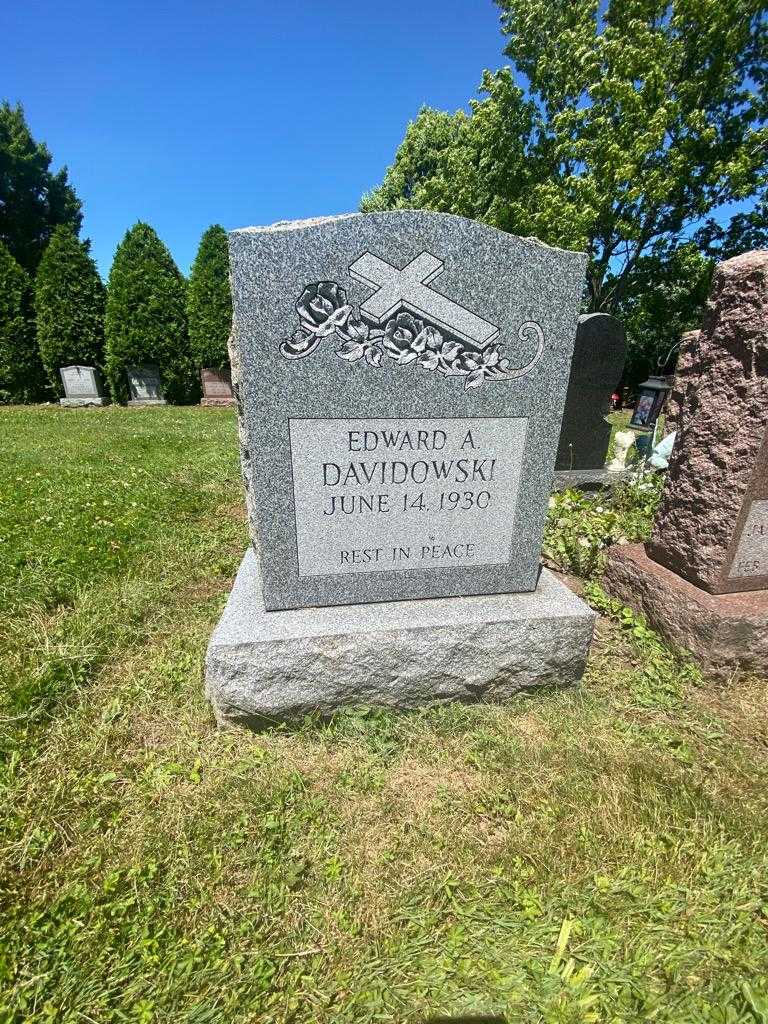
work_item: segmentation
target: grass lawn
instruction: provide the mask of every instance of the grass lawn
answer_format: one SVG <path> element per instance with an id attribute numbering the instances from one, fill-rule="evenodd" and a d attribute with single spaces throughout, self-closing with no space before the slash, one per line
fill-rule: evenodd
<path id="1" fill-rule="evenodd" d="M 411 715 L 358 711 L 256 735 L 217 731 L 202 695 L 202 656 L 247 541 L 232 415 L 230 411 L 166 408 L 139 410 L 0 409 L 0 675 L 3 681 L 0 714 L 0 1023 L 15 1022 L 325 1022 L 419 1021 L 437 1015 L 488 1014 L 513 1022 L 768 1022 L 768 735 L 765 680 L 719 689 L 667 652 L 643 626 L 621 614 L 602 619 L 582 688 L 521 698 L 507 707 L 447 706 Z"/>

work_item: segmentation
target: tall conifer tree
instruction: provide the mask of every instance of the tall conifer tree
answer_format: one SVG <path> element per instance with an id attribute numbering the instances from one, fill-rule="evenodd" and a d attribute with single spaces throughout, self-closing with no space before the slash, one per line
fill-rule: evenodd
<path id="1" fill-rule="evenodd" d="M 186 283 L 166 247 L 148 224 L 139 222 L 128 231 L 117 249 L 108 280 L 105 329 L 105 371 L 113 399 L 121 403 L 128 399 L 126 368 L 130 365 L 153 363 L 159 367 L 161 381 L 166 400 L 178 403 L 198 400 L 200 388 L 190 351 L 186 313 Z"/>
<path id="2" fill-rule="evenodd" d="M 229 280 L 229 263 L 226 231 L 221 225 L 213 224 L 203 234 L 191 271 L 188 290 L 188 308 L 189 330 L 193 357 L 198 367 L 220 370 L 227 366 L 229 358 L 227 344 L 232 322 L 232 304 Z"/>
<path id="3" fill-rule="evenodd" d="M 0 402 L 22 403 L 36 401 L 45 397 L 45 380 L 35 338 L 32 286 L 29 277 L 4 244 L 0 241 Z"/>
<path id="4" fill-rule="evenodd" d="M 1 102 L 0 107 L 0 238 L 17 261 L 30 275 L 34 275 L 43 252 L 56 226 L 60 224 L 69 224 L 77 234 L 82 220 L 81 203 L 69 182 L 66 166 L 54 174 L 50 169 L 52 157 L 46 145 L 32 138 L 22 106 Z"/>
<path id="5" fill-rule="evenodd" d="M 80 241 L 71 227 L 62 225 L 57 227 L 39 265 L 35 283 L 35 305 L 38 343 L 43 364 L 54 393 L 61 395 L 62 389 L 59 371 L 63 365 L 90 365 L 101 368 L 103 364 L 105 289 L 89 251 L 89 243 Z"/>

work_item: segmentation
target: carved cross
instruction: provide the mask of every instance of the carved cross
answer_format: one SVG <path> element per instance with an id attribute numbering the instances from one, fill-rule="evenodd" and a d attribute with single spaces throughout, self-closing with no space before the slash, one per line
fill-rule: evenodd
<path id="1" fill-rule="evenodd" d="M 498 328 L 428 286 L 444 270 L 444 262 L 425 251 L 400 270 L 367 251 L 350 265 L 349 270 L 351 277 L 376 289 L 360 306 L 360 310 L 376 324 L 381 324 L 403 308 L 481 349 L 486 346 L 499 335 Z"/>

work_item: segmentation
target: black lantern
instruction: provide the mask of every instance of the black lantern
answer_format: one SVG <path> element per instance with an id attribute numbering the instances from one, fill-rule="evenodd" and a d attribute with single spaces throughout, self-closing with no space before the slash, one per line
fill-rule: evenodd
<path id="1" fill-rule="evenodd" d="M 639 387 L 639 396 L 629 425 L 634 428 L 643 429 L 653 429 L 664 404 L 667 395 L 670 389 L 670 383 L 668 378 L 661 376 L 651 376 Z"/>

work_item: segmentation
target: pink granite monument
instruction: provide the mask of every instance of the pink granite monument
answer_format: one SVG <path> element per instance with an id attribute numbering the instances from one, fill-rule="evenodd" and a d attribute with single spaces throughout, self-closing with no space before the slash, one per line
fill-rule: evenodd
<path id="1" fill-rule="evenodd" d="M 713 673 L 726 676 L 738 670 L 768 672 L 768 251 L 753 251 L 718 265 L 699 338 L 690 340 L 676 423 L 678 435 L 653 532 L 649 543 L 612 549 L 604 582 L 609 592 L 644 612 L 651 625 L 673 641 L 692 650 Z"/>

